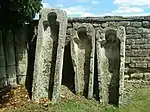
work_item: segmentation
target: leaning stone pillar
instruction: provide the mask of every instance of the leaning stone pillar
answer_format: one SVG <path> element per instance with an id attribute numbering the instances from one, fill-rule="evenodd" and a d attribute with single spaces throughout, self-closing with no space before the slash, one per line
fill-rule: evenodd
<path id="1" fill-rule="evenodd" d="M 83 24 L 79 24 L 75 23 L 73 25 L 73 30 L 71 40 L 71 55 L 73 63 L 73 65 L 75 73 L 75 90 L 76 94 L 78 94 L 86 96 L 87 98 L 91 98 L 93 97 L 93 93 L 94 75 L 94 65 L 95 47 L 95 31 L 92 25 L 88 23 Z"/>
<path id="2" fill-rule="evenodd" d="M 38 33 L 36 47 L 35 61 L 33 79 L 33 84 L 32 95 L 32 99 L 37 101 L 41 98 L 47 98 L 49 97 L 52 101 L 54 103 L 56 102 L 60 94 L 61 83 L 62 77 L 62 72 L 63 62 L 64 50 L 66 34 L 67 24 L 67 16 L 65 12 L 61 10 L 55 9 L 42 9 L 40 13 L 40 18 L 38 26 Z"/>
<path id="3" fill-rule="evenodd" d="M 16 51 L 15 49 L 16 59 L 16 70 L 17 80 L 18 84 L 25 84 L 26 79 L 27 71 L 28 58 L 26 57 L 28 57 L 27 52 L 27 40 L 28 36 L 27 38 L 28 34 L 28 24 L 27 24 L 21 28 L 17 33 L 16 31 L 15 38 L 15 47 Z"/>
<path id="4" fill-rule="evenodd" d="M 6 67 L 6 71 L 8 83 L 8 85 L 12 85 L 10 86 L 14 85 L 17 85 L 16 76 L 16 63 L 15 56 L 14 45 L 13 34 L 11 30 L 7 31 L 9 32 L 5 32 L 4 45 L 5 49 L 5 53 Z"/>
<path id="5" fill-rule="evenodd" d="M 100 102 L 112 104 L 116 105 L 121 104 L 122 104 L 123 99 L 124 85 L 124 78 L 125 60 L 125 28 L 121 26 L 119 27 L 108 27 L 104 29 L 102 28 L 97 29 L 96 42 L 97 60 L 98 73 L 99 87 L 99 92 Z"/>
<path id="6" fill-rule="evenodd" d="M 5 66 L 6 68 L 5 64 L 5 60 L 4 51 L 3 42 L 2 38 L 3 40 L 1 29 L 0 31 L 0 89 L 6 86 L 7 86 L 7 80 L 6 73 L 6 69 Z"/>

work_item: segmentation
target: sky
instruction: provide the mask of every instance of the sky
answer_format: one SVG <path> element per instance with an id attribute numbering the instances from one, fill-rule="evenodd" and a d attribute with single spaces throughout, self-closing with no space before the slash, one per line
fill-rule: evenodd
<path id="1" fill-rule="evenodd" d="M 44 0 L 42 1 L 43 7 L 44 8 L 58 8 L 63 10 L 67 12 L 68 17 L 92 17 L 109 16 L 146 16 L 150 15 L 150 0 Z"/>

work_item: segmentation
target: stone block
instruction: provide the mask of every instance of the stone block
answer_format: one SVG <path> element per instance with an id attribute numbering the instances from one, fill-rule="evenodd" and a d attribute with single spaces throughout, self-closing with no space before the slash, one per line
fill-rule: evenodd
<path id="1" fill-rule="evenodd" d="M 94 67 L 95 43 L 95 30 L 92 24 L 87 23 L 83 24 L 74 23 L 73 25 L 74 25 L 73 33 L 71 41 L 71 53 L 72 61 L 74 62 L 73 67 L 74 65 L 75 77 L 76 77 L 75 82 L 75 88 L 76 94 L 80 94 L 82 95 L 86 94 L 88 98 L 92 99 L 91 98 L 93 97 L 93 93 L 94 75 Z"/>
<path id="2" fill-rule="evenodd" d="M 94 28 L 99 27 L 102 25 L 95 23 L 93 25 Z"/>
<path id="3" fill-rule="evenodd" d="M 106 28 L 108 26 L 108 22 L 104 23 L 101 24 L 102 28 Z"/>
<path id="4" fill-rule="evenodd" d="M 6 65 L 6 66 L 15 65 L 16 64 L 15 61 L 15 57 L 14 44 L 13 35 L 11 30 L 10 30 L 4 34 L 7 36 L 5 37 L 4 42 L 5 48 L 4 46 L 5 51 Z"/>
<path id="5" fill-rule="evenodd" d="M 150 44 L 143 44 L 139 47 L 142 49 L 150 49 Z"/>
<path id="6" fill-rule="evenodd" d="M 150 61 L 150 57 L 131 57 L 131 62 L 149 62 Z"/>
<path id="7" fill-rule="evenodd" d="M 142 39 L 135 39 L 135 43 L 138 44 L 146 44 L 147 43 L 147 39 L 146 39 L 140 38 Z"/>
<path id="8" fill-rule="evenodd" d="M 16 86 L 17 85 L 16 76 L 14 77 L 8 77 L 7 80 L 7 85 L 10 86 Z"/>
<path id="9" fill-rule="evenodd" d="M 0 79 L 1 79 L 5 78 L 6 80 L 6 70 L 5 65 L 4 67 L 0 67 Z"/>
<path id="10" fill-rule="evenodd" d="M 98 69 L 99 84 L 99 88 L 100 92 L 99 93 L 100 101 L 103 102 L 108 103 L 108 101 L 115 103 L 117 100 L 116 96 L 112 96 L 109 100 L 108 98 L 114 93 L 119 94 L 120 94 L 119 99 L 119 103 L 121 103 L 123 99 L 122 96 L 122 95 L 124 88 L 124 80 L 125 62 L 125 39 L 126 41 L 125 27 L 118 27 L 114 25 L 115 26 L 111 25 L 113 26 L 107 27 L 103 30 L 101 32 L 100 36 L 96 35 L 96 38 L 100 38 L 96 40 L 97 61 Z M 105 36 L 105 42 L 102 41 L 101 36 L 102 38 L 104 34 Z M 119 84 L 119 93 L 116 92 L 117 86 L 118 88 L 118 82 Z M 113 101 L 111 98 L 113 97 L 114 99 Z M 120 41 L 120 45 L 119 44 Z M 120 46 L 120 48 L 118 47 Z M 114 40 L 116 41 L 113 41 Z M 118 81 L 119 79 L 119 82 Z M 110 91 L 112 92 L 109 92 Z"/>
<path id="11" fill-rule="evenodd" d="M 125 63 L 130 63 L 130 57 L 125 57 Z"/>
<path id="12" fill-rule="evenodd" d="M 25 51 L 22 53 L 16 54 L 16 63 L 19 64 L 27 64 L 28 60 L 28 57 L 27 50 L 23 50 Z"/>
<path id="13" fill-rule="evenodd" d="M 144 73 L 144 80 L 146 81 L 150 81 L 150 73 Z"/>
<path id="14" fill-rule="evenodd" d="M 1 89 L 7 86 L 7 78 L 0 78 L 0 89 Z"/>
<path id="15" fill-rule="evenodd" d="M 142 38 L 150 38 L 150 34 L 146 34 L 145 33 L 141 34 L 142 36 Z"/>
<path id="16" fill-rule="evenodd" d="M 147 28 L 137 28 L 137 32 L 141 34 L 145 34 L 143 33 L 148 34 L 150 33 L 150 30 Z"/>
<path id="17" fill-rule="evenodd" d="M 26 80 L 26 75 L 19 75 L 21 76 L 17 76 L 17 80 L 18 84 L 25 84 Z"/>
<path id="18" fill-rule="evenodd" d="M 71 23 L 68 23 L 67 26 L 67 28 L 72 28 L 73 27 Z"/>
<path id="19" fill-rule="evenodd" d="M 15 77 L 16 75 L 16 66 L 14 65 L 10 65 L 12 66 L 6 66 L 6 71 L 7 77 Z"/>
<path id="20" fill-rule="evenodd" d="M 25 64 L 18 64 L 16 65 L 17 75 L 25 75 L 26 77 L 27 71 L 27 65 Z"/>
<path id="21" fill-rule="evenodd" d="M 124 49 L 129 50 L 131 49 L 131 45 L 126 45 L 126 48 Z"/>
<path id="22" fill-rule="evenodd" d="M 34 66 L 33 83 L 32 95 L 32 99 L 37 101 L 41 98 L 43 97 L 46 98 L 50 98 L 52 101 L 52 103 L 56 103 L 56 102 L 59 97 L 60 93 L 62 76 L 63 62 L 64 51 L 66 35 L 67 23 L 67 16 L 66 12 L 58 9 L 53 9 L 43 8 L 40 12 L 41 17 L 38 24 L 38 32 L 36 45 L 35 62 Z"/>
<path id="23" fill-rule="evenodd" d="M 150 68 L 150 63 L 148 63 L 148 67 Z"/>
<path id="24" fill-rule="evenodd" d="M 140 45 L 131 45 L 131 48 L 134 49 L 140 49 Z"/>
<path id="25" fill-rule="evenodd" d="M 135 67 L 140 68 L 147 68 L 147 62 L 136 62 Z"/>
<path id="26" fill-rule="evenodd" d="M 146 28 L 150 28 L 150 25 L 149 21 L 143 21 L 142 24 L 142 26 Z"/>
<path id="27" fill-rule="evenodd" d="M 144 77 L 143 73 L 132 73 L 130 77 L 133 79 L 143 79 L 143 75 Z"/>
<path id="28" fill-rule="evenodd" d="M 139 38 L 140 39 L 142 37 L 141 34 L 130 34 L 126 35 L 127 40 L 129 38 L 130 39 L 134 39 Z"/>
<path id="29" fill-rule="evenodd" d="M 137 32 L 137 28 L 133 27 L 126 27 L 126 33 L 129 34 L 136 34 Z"/>
<path id="30" fill-rule="evenodd" d="M 131 51 L 126 51 L 126 56 L 132 56 L 137 57 L 135 56 L 140 57 L 142 56 L 145 57 L 149 56 L 149 52 L 146 50 L 129 50 Z"/>
<path id="31" fill-rule="evenodd" d="M 129 75 L 125 75 L 124 78 L 126 80 L 130 79 L 129 78 Z"/>
<path id="32" fill-rule="evenodd" d="M 119 26 L 119 23 L 117 22 L 108 22 L 108 26 L 111 27 L 115 27 Z"/>
<path id="33" fill-rule="evenodd" d="M 130 26 L 130 21 L 123 21 L 119 22 L 120 27 L 121 26 L 126 26 L 124 27 Z"/>
<path id="34" fill-rule="evenodd" d="M 134 68 L 135 67 L 135 63 L 131 63 L 128 65 L 132 68 Z"/>
<path id="35" fill-rule="evenodd" d="M 141 27 L 143 25 L 141 24 L 143 23 L 139 22 L 134 21 L 136 22 L 132 22 L 129 24 L 133 27 Z"/>
<path id="36" fill-rule="evenodd" d="M 131 45 L 135 44 L 135 39 L 126 39 L 126 43 L 127 45 Z"/>
<path id="37" fill-rule="evenodd" d="M 147 38 L 147 43 L 150 44 L 150 38 Z"/>

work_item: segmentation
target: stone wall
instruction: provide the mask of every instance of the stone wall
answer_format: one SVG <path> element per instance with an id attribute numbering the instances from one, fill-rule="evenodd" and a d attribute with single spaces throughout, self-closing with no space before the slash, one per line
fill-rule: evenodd
<path id="1" fill-rule="evenodd" d="M 29 61 L 32 56 L 28 55 L 28 54 L 32 52 L 29 52 L 33 47 L 33 43 L 31 40 L 34 36 L 34 30 L 36 26 L 34 21 L 33 23 L 29 24 L 25 24 L 23 27 L 16 31 L 0 29 L 0 89 L 5 87 L 6 86 L 13 86 L 19 84 L 24 84 L 30 81 L 28 79 L 28 74 L 32 74 L 30 71 L 31 66 L 30 66 L 34 60 L 30 61 Z M 31 53 L 35 54 L 34 53 L 34 52 Z M 30 46 L 30 50 L 29 49 Z M 30 86 L 32 86 L 31 84 Z M 32 48 L 31 47 L 32 45 Z"/>
<path id="2" fill-rule="evenodd" d="M 93 18 L 95 17 L 81 18 L 72 18 L 74 19 L 69 18 L 68 27 L 68 32 L 72 29 L 73 25 L 73 23 L 91 23 L 94 27 L 95 29 L 100 28 L 114 27 L 123 26 L 125 27 L 126 35 L 126 49 L 125 68 L 125 80 L 131 81 L 132 82 L 134 81 L 139 82 L 143 81 L 146 82 L 150 81 L 150 18 L 149 16 L 141 17 L 131 17 L 125 18 L 117 16 L 112 17 L 106 16 L 108 17 L 99 17 Z M 68 35 L 69 38 L 69 33 L 67 33 Z"/>
<path id="3" fill-rule="evenodd" d="M 64 33 L 66 31 L 66 41 L 62 33 L 59 37 L 63 36 L 63 39 L 60 38 L 60 43 L 65 42 L 66 47 L 64 50 L 64 46 L 60 46 L 61 51 L 65 52 L 69 58 L 62 60 L 63 56 L 63 52 L 58 62 L 61 62 L 61 70 L 58 77 L 59 79 L 56 84 L 56 94 L 60 92 L 61 78 L 62 74 L 62 83 L 68 84 L 66 80 L 70 80 L 75 82 L 71 82 L 74 87 L 75 91 L 84 94 L 84 91 L 79 89 L 85 89 L 87 98 L 93 98 L 96 94 L 99 98 L 100 103 L 102 98 L 109 97 L 105 93 L 101 93 L 101 90 L 97 94 L 95 90 L 107 89 L 115 90 L 116 87 L 118 91 L 116 100 L 124 87 L 124 77 L 127 82 L 143 82 L 149 85 L 150 79 L 150 17 L 148 16 L 146 17 L 130 17 L 126 18 L 120 17 L 116 17 L 78 18 L 68 19 L 67 31 L 64 30 L 66 27 L 62 28 Z M 35 57 L 37 57 L 44 54 L 44 56 L 48 53 L 47 56 L 50 56 L 48 52 L 44 53 L 43 54 L 44 49 L 40 54 L 36 49 L 37 42 L 41 47 L 38 47 L 43 49 L 40 41 L 36 41 L 37 33 L 38 21 L 34 21 L 31 23 L 26 25 L 15 33 L 9 30 L 7 31 L 0 31 L 0 88 L 8 85 L 25 84 L 31 96 L 32 87 L 33 73 L 35 77 L 37 74 L 34 70 L 35 62 L 34 64 Z M 105 39 L 102 38 L 106 36 L 107 29 L 113 30 L 116 34 L 118 39 L 112 46 L 117 46 L 116 52 L 113 48 L 108 57 L 105 53 L 109 47 L 109 42 Z M 117 82 L 110 84 L 109 87 L 102 87 L 108 85 L 107 83 L 111 81 L 101 79 L 103 76 L 106 77 L 97 70 L 100 65 L 100 72 L 105 72 L 105 69 L 108 73 L 108 68 L 113 70 L 116 71 L 117 77 Z M 97 47 L 98 42 L 97 37 L 102 39 L 101 42 L 107 43 L 106 48 Z M 117 60 L 118 63 L 116 68 L 113 67 L 115 62 L 110 59 L 114 56 Z M 49 30 L 46 30 L 48 33 L 41 33 L 44 34 L 48 34 L 47 38 L 48 40 L 44 41 L 45 43 L 49 42 L 49 37 Z M 113 64 L 110 68 L 106 65 L 108 65 L 109 60 Z M 90 79 L 86 79 L 85 75 L 89 74 Z M 102 50 L 102 55 L 105 57 L 98 57 Z M 38 65 L 38 70 L 42 70 L 42 67 Z M 64 66 L 67 66 L 62 69 L 62 63 L 65 63 Z M 64 71 L 71 71 L 66 75 Z M 39 34 L 38 38 L 44 39 Z M 80 37 L 77 33 L 81 32 L 81 37 Z M 51 47 L 47 44 L 42 44 L 48 47 Z M 104 70 L 102 67 L 100 64 L 104 64 Z M 48 48 L 47 51 L 51 52 L 52 50 Z M 38 32 L 43 31 L 42 27 Z M 46 21 L 45 25 L 49 25 L 47 21 Z M 59 66 L 56 71 L 60 71 Z M 112 71 L 110 70 L 108 74 L 110 75 Z M 70 79 L 68 79 L 70 74 L 72 75 Z M 118 82 L 118 77 L 122 79 Z M 78 85 L 83 87 L 78 89 Z M 85 69 L 89 72 L 84 73 Z M 88 65 L 88 68 L 83 68 L 87 65 Z M 115 85 L 117 83 L 115 88 L 111 85 Z M 117 75 L 121 73 L 121 77 Z M 84 78 L 84 82 L 80 81 Z M 39 80 L 43 81 L 43 77 Z M 100 86 L 102 82 L 104 86 Z M 43 75 L 42 72 L 39 77 Z M 59 29 L 57 32 L 61 32 Z M 43 59 L 43 63 L 46 62 Z M 125 63 L 125 69 L 123 68 Z M 72 70 L 68 70 L 69 67 Z M 96 73 L 99 76 L 95 76 Z M 38 86 L 44 86 L 39 84 Z M 116 94 L 113 91 L 112 94 Z M 76 31 L 79 29 L 81 31 Z M 125 56 L 125 61 L 123 60 Z M 41 65 L 45 67 L 44 64 Z M 82 72 L 82 77 L 80 72 Z M 75 67 L 78 66 L 78 69 Z M 85 83 L 84 85 L 81 83 Z M 107 90 L 107 94 L 109 90 Z M 59 97 L 57 94 L 57 98 Z M 86 28 L 86 30 L 83 29 Z M 104 63 L 107 62 L 107 64 Z M 107 66 L 107 69 L 105 67 Z"/>

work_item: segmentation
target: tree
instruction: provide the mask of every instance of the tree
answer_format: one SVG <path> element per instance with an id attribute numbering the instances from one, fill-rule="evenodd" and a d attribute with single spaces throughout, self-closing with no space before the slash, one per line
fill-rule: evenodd
<path id="1" fill-rule="evenodd" d="M 26 22 L 28 22 L 32 21 L 35 16 L 35 14 L 39 12 L 42 6 L 41 0 L 0 0 L 0 16 L 1 14 L 0 23 L 0 27 L 11 28 L 17 27 L 22 25 Z"/>

